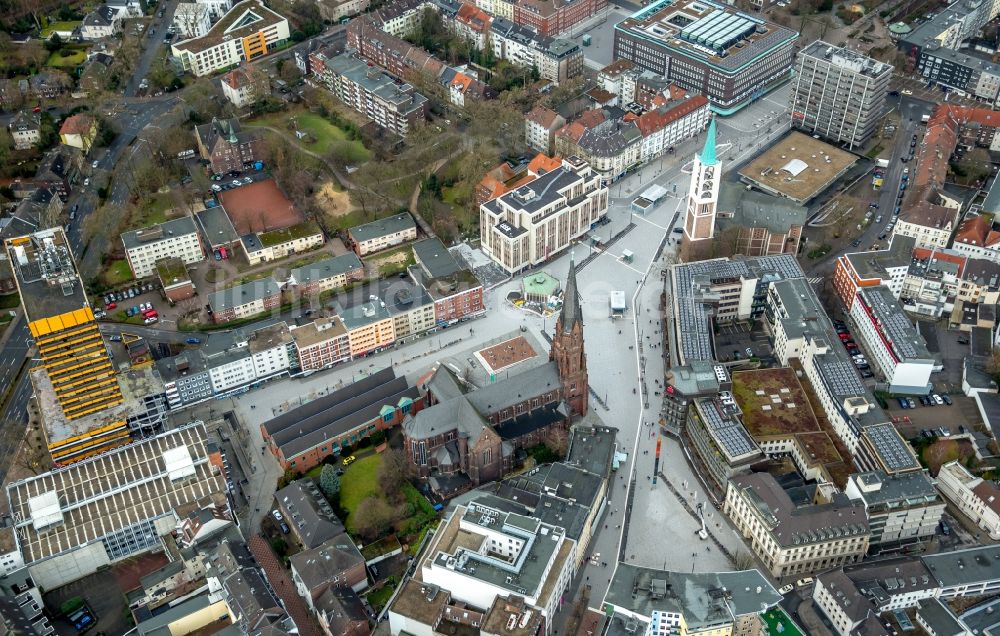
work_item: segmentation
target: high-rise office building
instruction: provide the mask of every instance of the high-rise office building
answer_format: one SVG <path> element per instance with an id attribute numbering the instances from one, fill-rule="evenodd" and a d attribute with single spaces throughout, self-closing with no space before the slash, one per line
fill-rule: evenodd
<path id="1" fill-rule="evenodd" d="M 119 382 L 75 265 L 69 242 L 61 227 L 6 240 L 6 245 L 29 329 L 43 364 L 31 371 L 31 379 L 43 420 L 49 450 L 56 463 L 73 462 L 108 450 L 129 440 L 126 414 L 119 408 L 125 401 Z"/>
<path id="2" fill-rule="evenodd" d="M 796 63 L 796 74 L 790 95 L 793 125 L 832 142 L 845 144 L 851 148 L 858 148 L 873 134 L 883 113 L 893 67 L 856 52 L 817 40 L 800 51 Z"/>

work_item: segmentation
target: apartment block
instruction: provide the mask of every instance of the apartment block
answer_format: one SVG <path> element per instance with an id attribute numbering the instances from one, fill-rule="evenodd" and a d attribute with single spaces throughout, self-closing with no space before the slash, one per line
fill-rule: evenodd
<path id="1" fill-rule="evenodd" d="M 324 236 L 320 227 L 313 221 L 305 221 L 288 227 L 252 234 L 248 234 L 240 237 L 240 242 L 250 266 L 276 260 L 322 247 L 324 243 Z"/>
<path id="2" fill-rule="evenodd" d="M 8 126 L 14 145 L 15 149 L 22 150 L 29 149 L 40 141 L 40 115 L 26 111 L 19 111 Z"/>
<path id="3" fill-rule="evenodd" d="M 348 229 L 348 235 L 353 244 L 354 252 L 361 257 L 417 239 L 417 227 L 411 215 L 405 212 Z"/>
<path id="4" fill-rule="evenodd" d="M 798 52 L 796 60 L 796 71 L 790 96 L 793 125 L 809 134 L 816 134 L 831 142 L 857 148 L 864 144 L 874 133 L 885 110 L 885 104 L 893 68 L 888 65 L 854 51 L 817 40 Z"/>
<path id="5" fill-rule="evenodd" d="M 269 53 L 289 39 L 290 34 L 288 21 L 284 17 L 265 6 L 261 0 L 245 0 L 236 4 L 202 36 L 183 40 L 171 45 L 171 53 L 181 68 L 198 77 L 209 75 L 217 71 L 255 59 Z"/>
<path id="6" fill-rule="evenodd" d="M 482 204 L 480 208 L 481 243 L 483 251 L 506 271 L 512 273 L 541 263 L 570 246 L 572 242 L 585 234 L 592 224 L 607 213 L 609 190 L 601 185 L 600 178 L 582 159 L 571 157 L 562 160 L 562 164 L 555 170 L 533 175 L 534 179 L 515 190 Z"/>
<path id="7" fill-rule="evenodd" d="M 870 530 L 863 505 L 840 494 L 835 494 L 830 503 L 796 506 L 774 477 L 767 473 L 755 473 L 736 477 L 729 482 L 724 509 L 742 536 L 750 541 L 751 547 L 773 577 L 804 576 L 861 561 L 868 549 Z"/>
<path id="8" fill-rule="evenodd" d="M 708 0 L 659 0 L 640 9 L 615 26 L 613 58 L 631 60 L 640 68 L 650 71 L 692 92 L 705 94 L 714 111 L 723 115 L 734 113 L 771 88 L 790 77 L 793 69 L 794 41 L 798 35 L 795 31 L 738 11 L 727 5 Z"/>
<path id="9" fill-rule="evenodd" d="M 952 200 L 942 200 L 941 205 L 923 201 L 905 210 L 900 214 L 893 230 L 893 239 L 898 236 L 910 237 L 915 239 L 915 247 L 928 249 L 945 248 L 957 223 L 959 208 L 956 201 L 952 206 Z"/>
<path id="10" fill-rule="evenodd" d="M 937 363 L 927 348 L 925 340 L 916 329 L 888 288 L 882 287 L 859 288 L 850 309 L 850 314 L 854 327 L 854 335 L 859 338 L 875 367 L 885 378 L 890 391 L 911 394 L 927 394 L 931 388 L 930 376 Z"/>
<path id="11" fill-rule="evenodd" d="M 838 257 L 833 275 L 833 285 L 835 293 L 845 308 L 850 308 L 858 288 L 866 287 L 885 286 L 891 290 L 894 297 L 899 298 L 908 272 L 916 239 L 909 237 L 898 235 L 892 238 L 888 247 L 882 250 L 847 253 Z"/>
<path id="12" fill-rule="evenodd" d="M 270 82 L 268 76 L 264 73 L 245 64 L 225 74 L 220 81 L 224 96 L 237 108 L 241 108 L 252 105 L 263 98 L 270 95 Z"/>
<path id="13" fill-rule="evenodd" d="M 129 264 L 135 279 L 141 279 L 154 275 L 158 261 L 173 258 L 179 258 L 186 266 L 203 261 L 205 257 L 197 227 L 192 217 L 185 216 L 157 225 L 123 233 L 121 237 Z"/>
<path id="14" fill-rule="evenodd" d="M 979 528 L 988 534 L 993 541 L 1000 540 L 1000 490 L 994 482 L 973 475 L 956 460 L 942 466 L 937 477 L 937 485 L 943 496 Z"/>
<path id="15" fill-rule="evenodd" d="M 863 501 L 867 513 L 871 535 L 869 549 L 875 553 L 889 549 L 897 549 L 906 545 L 915 546 L 934 537 L 945 508 L 945 503 L 938 494 L 930 477 L 922 471 L 890 476 L 882 471 L 851 474 L 844 494 L 852 499 Z"/>
<path id="16" fill-rule="evenodd" d="M 350 345 L 348 333 L 343 321 L 336 317 L 330 318 L 319 318 L 314 321 L 292 329 L 291 334 L 295 345 L 300 366 L 303 372 L 309 372 L 331 367 L 337 364 L 351 359 Z"/>
<path id="17" fill-rule="evenodd" d="M 583 51 L 580 45 L 568 40 L 547 36 L 526 26 L 522 26 L 501 17 L 494 17 L 489 29 L 490 39 L 494 54 L 500 59 L 506 60 L 518 65 L 537 69 L 541 78 L 559 84 L 582 73 L 584 60 Z"/>
<path id="18" fill-rule="evenodd" d="M 272 309 L 279 307 L 281 303 L 281 292 L 279 286 L 271 279 L 263 279 L 242 284 L 209 294 L 207 301 L 212 310 L 212 317 L 215 323 L 221 323 L 253 317 Z"/>
<path id="19" fill-rule="evenodd" d="M 482 284 L 468 268 L 457 260 L 437 238 L 428 238 L 414 244 L 413 249 L 416 265 L 409 270 L 412 278 L 432 297 L 434 304 L 434 317 L 437 325 L 448 325 L 475 317 L 485 312 Z"/>
<path id="20" fill-rule="evenodd" d="M 533 149 L 547 155 L 552 155 L 554 151 L 554 141 L 556 131 L 566 124 L 566 120 L 556 112 L 541 106 L 535 106 L 525 117 L 525 135 L 526 143 Z"/>
<path id="21" fill-rule="evenodd" d="M 374 122 L 380 127 L 405 138 L 413 123 L 426 119 L 427 99 L 409 84 L 398 80 L 382 69 L 368 64 L 351 52 L 328 57 L 328 50 L 322 49 L 311 56 L 311 67 L 314 74 L 339 100 Z"/>
<path id="22" fill-rule="evenodd" d="M 355 253 L 351 252 L 346 254 L 315 262 L 289 271 L 288 284 L 297 289 L 301 296 L 312 296 L 336 289 L 345 287 L 350 283 L 359 281 L 363 278 L 364 272 L 363 264 Z"/>

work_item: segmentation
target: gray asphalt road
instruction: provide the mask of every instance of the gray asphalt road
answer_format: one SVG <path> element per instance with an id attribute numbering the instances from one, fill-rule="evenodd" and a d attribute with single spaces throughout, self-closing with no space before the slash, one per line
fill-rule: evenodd
<path id="1" fill-rule="evenodd" d="M 150 25 L 145 30 L 141 39 L 143 49 L 139 60 L 125 89 L 125 94 L 129 96 L 135 96 L 142 79 L 146 77 L 152 64 L 164 45 L 163 38 L 169 25 L 172 20 L 176 6 L 180 0 L 171 0 L 162 4 L 164 11 L 163 18 L 159 17 L 159 11 L 155 13 Z"/>

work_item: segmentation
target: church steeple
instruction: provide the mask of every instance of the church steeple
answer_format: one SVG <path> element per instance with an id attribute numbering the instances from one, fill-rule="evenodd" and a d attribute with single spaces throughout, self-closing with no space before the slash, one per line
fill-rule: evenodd
<path id="1" fill-rule="evenodd" d="M 550 360 L 556 362 L 562 386 L 562 397 L 574 415 L 585 415 L 588 409 L 589 390 L 583 334 L 582 311 L 577 287 L 575 259 L 571 257 L 566 282 L 564 286 L 563 305 L 557 322 L 550 352 Z"/>
<path id="2" fill-rule="evenodd" d="M 575 259 L 572 253 L 564 291 L 562 312 L 559 321 L 562 331 L 566 333 L 571 332 L 575 324 L 581 321 L 582 317 L 579 296 L 577 290 Z"/>
<path id="3" fill-rule="evenodd" d="M 714 166 L 718 161 L 716 153 L 716 122 L 713 116 L 708 127 L 706 139 L 700 158 L 702 165 L 709 166 Z"/>

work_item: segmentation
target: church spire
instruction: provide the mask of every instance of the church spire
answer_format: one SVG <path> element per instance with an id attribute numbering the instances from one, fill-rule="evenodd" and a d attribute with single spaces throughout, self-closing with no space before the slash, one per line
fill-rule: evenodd
<path id="1" fill-rule="evenodd" d="M 709 166 L 714 165 L 718 162 L 716 154 L 716 126 L 715 117 L 711 118 L 706 139 L 700 158 L 701 164 Z"/>
<path id="2" fill-rule="evenodd" d="M 582 320 L 582 313 L 579 296 L 577 288 L 575 258 L 571 253 L 571 260 L 564 290 L 562 312 L 559 320 L 563 333 L 568 333 L 572 331 L 574 325 Z"/>

